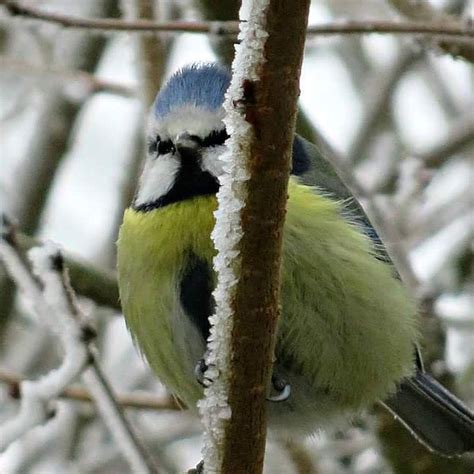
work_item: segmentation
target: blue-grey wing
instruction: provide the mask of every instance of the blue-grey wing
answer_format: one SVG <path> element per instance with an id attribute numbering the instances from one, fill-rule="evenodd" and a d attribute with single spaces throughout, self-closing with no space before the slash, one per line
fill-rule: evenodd
<path id="1" fill-rule="evenodd" d="M 338 200 L 345 202 L 345 208 L 346 217 L 360 226 L 361 230 L 372 240 L 377 258 L 386 262 L 392 263 L 379 236 L 369 220 L 364 210 L 338 175 L 334 168 L 319 149 L 315 145 L 296 134 L 293 144 L 292 174 L 298 176 L 304 184 L 314 186 Z"/>

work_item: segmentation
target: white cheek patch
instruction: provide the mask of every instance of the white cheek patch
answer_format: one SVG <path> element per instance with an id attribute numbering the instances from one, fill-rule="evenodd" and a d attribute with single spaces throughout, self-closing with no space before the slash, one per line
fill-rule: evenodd
<path id="1" fill-rule="evenodd" d="M 218 146 L 210 147 L 207 149 L 203 150 L 202 157 L 201 167 L 203 171 L 207 171 L 215 177 L 218 178 L 224 173 L 224 162 L 220 158 L 226 149 L 226 145 L 220 145 Z"/>
<path id="2" fill-rule="evenodd" d="M 150 203 L 155 201 L 166 194 L 171 188 L 175 182 L 180 166 L 179 158 L 171 154 L 160 156 L 153 160 L 148 157 L 141 176 L 137 195 L 135 201 L 135 205 L 140 205 Z"/>

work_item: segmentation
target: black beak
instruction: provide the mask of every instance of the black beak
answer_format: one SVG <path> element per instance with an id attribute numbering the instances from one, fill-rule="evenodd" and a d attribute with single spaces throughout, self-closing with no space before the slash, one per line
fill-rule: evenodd
<path id="1" fill-rule="evenodd" d="M 181 155 L 195 155 L 200 146 L 200 141 L 199 137 L 191 135 L 186 132 L 178 134 L 174 140 L 175 148 L 179 151 Z"/>

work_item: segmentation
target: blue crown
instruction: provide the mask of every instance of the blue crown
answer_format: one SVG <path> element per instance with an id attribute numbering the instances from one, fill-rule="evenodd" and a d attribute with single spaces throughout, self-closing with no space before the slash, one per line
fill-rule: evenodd
<path id="1" fill-rule="evenodd" d="M 185 67 L 174 74 L 160 91 L 157 96 L 153 108 L 155 116 L 161 118 L 165 116 L 172 110 L 184 105 L 192 105 L 205 108 L 212 111 L 220 108 L 224 100 L 224 95 L 230 83 L 231 77 L 228 71 L 216 64 L 195 64 Z"/>

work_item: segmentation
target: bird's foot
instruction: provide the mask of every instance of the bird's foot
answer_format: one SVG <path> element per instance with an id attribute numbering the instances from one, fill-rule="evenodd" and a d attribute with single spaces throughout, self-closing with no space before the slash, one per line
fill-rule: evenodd
<path id="1" fill-rule="evenodd" d="M 267 397 L 267 400 L 273 402 L 281 402 L 285 401 L 290 397 L 291 391 L 291 385 L 283 378 L 275 373 L 273 373 L 271 381 L 271 387 L 270 392 Z M 204 387 L 208 387 L 212 383 L 212 379 L 205 375 L 209 368 L 205 361 L 205 358 L 199 360 L 195 367 L 194 372 L 198 383 Z"/>
<path id="2" fill-rule="evenodd" d="M 198 361 L 198 362 L 195 367 L 194 372 L 198 383 L 204 387 L 208 387 L 212 382 L 211 378 L 205 376 L 206 371 L 210 368 L 208 366 L 206 363 L 204 358 L 203 358 Z"/>
<path id="3" fill-rule="evenodd" d="M 203 474 L 204 472 L 204 462 L 202 459 L 196 466 L 196 467 L 191 469 L 187 471 L 187 474 Z"/>
<path id="4" fill-rule="evenodd" d="M 271 384 L 271 389 L 269 395 L 267 396 L 267 400 L 273 402 L 281 402 L 285 401 L 290 397 L 291 391 L 291 386 L 285 379 L 278 375 L 274 372 L 272 375 Z"/>

